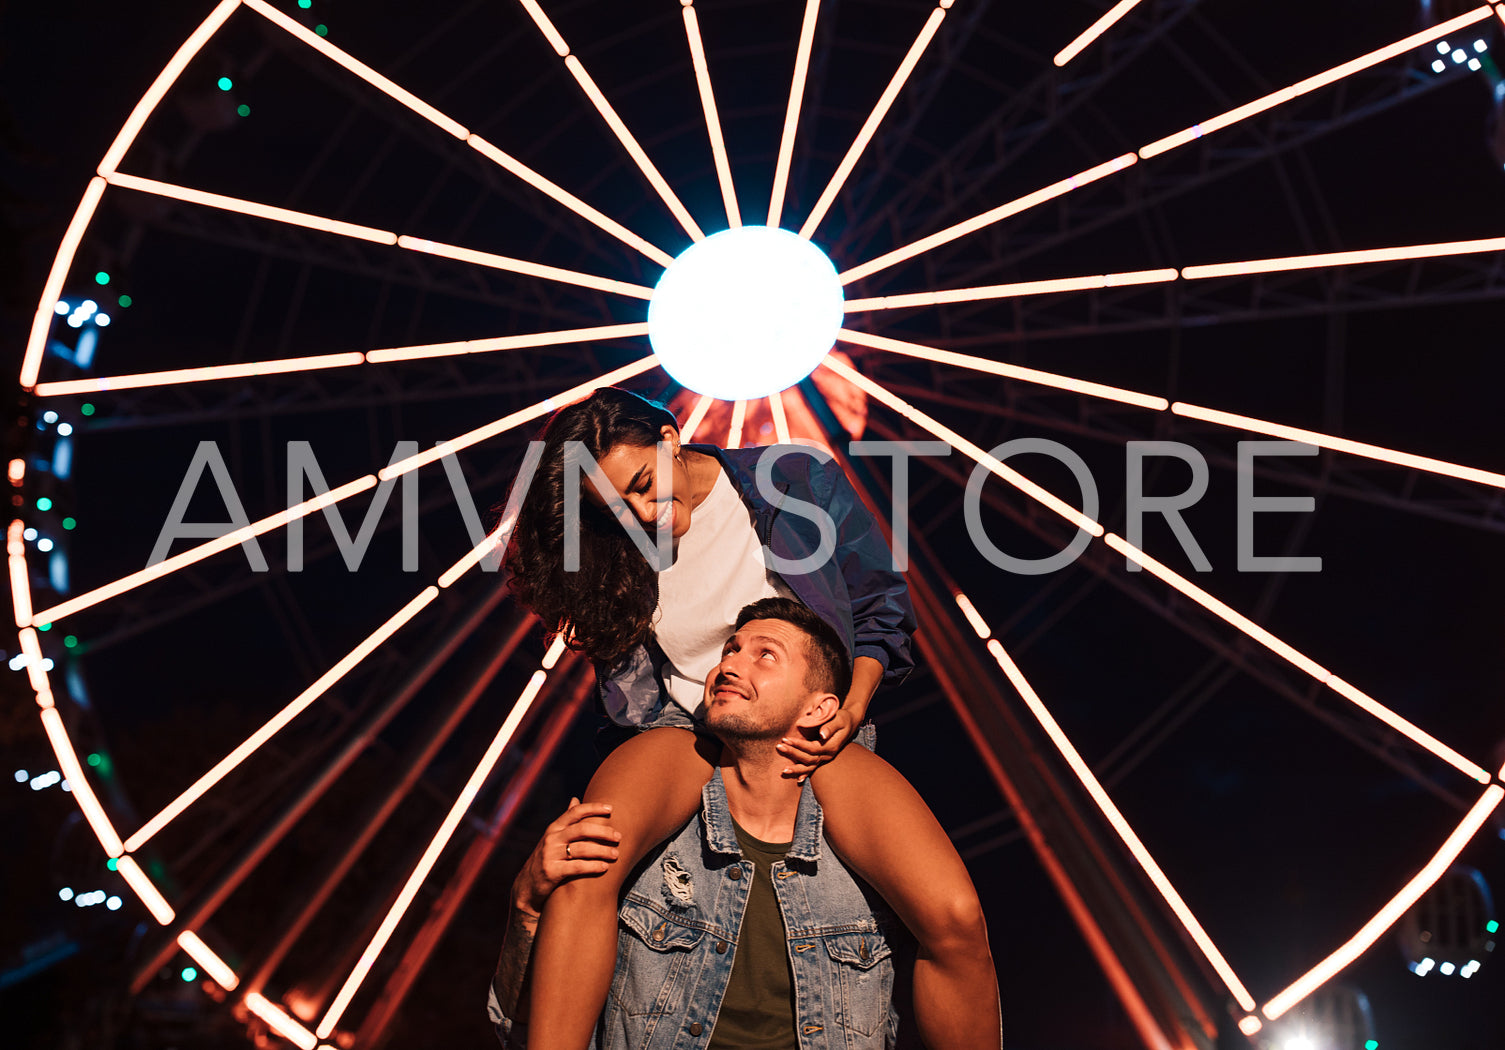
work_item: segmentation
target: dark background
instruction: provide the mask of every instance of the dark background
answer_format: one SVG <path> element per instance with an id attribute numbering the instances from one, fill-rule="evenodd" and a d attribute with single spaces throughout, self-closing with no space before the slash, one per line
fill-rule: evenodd
<path id="1" fill-rule="evenodd" d="M 1433 853 L 1461 812 L 1244 673 L 1207 685 L 1225 665 L 1184 629 L 1184 603 L 1162 618 L 1080 565 L 1049 577 L 1006 577 L 975 553 L 961 525 L 960 484 L 942 469 L 915 467 L 914 529 L 982 611 L 1261 1002 L 1342 942 Z M 1215 568 L 1200 583 L 1474 760 L 1502 762 L 1499 505 L 1488 493 L 1324 457 L 1290 461 L 1262 493 L 1316 495 L 1314 515 L 1260 519 L 1258 550 L 1322 556 L 1322 573 L 1274 577 L 1234 572 L 1234 434 L 1040 394 L 988 378 L 870 353 L 860 366 L 984 447 L 1023 435 L 1062 440 L 1093 468 L 1109 529 L 1123 532 L 1124 440 L 1156 437 L 1189 442 L 1214 463 L 1208 496 L 1185 516 Z M 1327 272 L 1291 279 L 871 316 L 872 330 L 1505 471 L 1497 254 L 1464 263 Z M 1056 51 L 1102 6 L 958 2 L 920 70 L 947 69 L 933 92 L 917 79 L 817 236 L 841 269 L 1415 30 L 1423 13 L 1402 0 L 1202 4 L 1080 104 L 1062 87 L 1055 110 L 1024 107 Z M 1249 163 L 1197 185 L 1191 148 L 1088 191 L 862 283 L 860 295 L 1502 234 L 1505 173 L 1488 143 L 1495 105 L 1486 76 L 1452 72 L 1397 106 L 1367 79 L 1296 108 L 1290 125 L 1222 133 Z M 98 371 L 107 374 L 637 320 L 640 304 L 268 228 L 110 190 L 67 286 L 81 297 L 100 267 L 135 301 L 102 335 Z M 498 186 L 461 148 L 239 12 L 184 75 L 121 170 L 651 285 L 656 268 L 532 194 Z M 451 562 L 465 539 L 441 472 L 425 470 L 420 573 L 400 572 L 393 505 L 359 574 L 326 556 L 301 573 L 234 589 L 247 570 L 231 555 L 126 607 L 78 616 L 75 666 L 92 704 L 66 709 L 77 741 L 111 758 L 99 789 L 125 829 L 165 802 Z M 252 519 L 284 504 L 284 442 L 310 440 L 331 484 L 384 465 L 398 439 L 430 445 L 637 356 L 623 345 L 352 371 L 375 372 L 101 397 L 91 418 L 62 398 L 78 427 L 69 554 L 75 592 L 143 565 L 198 441 L 218 440 Z M 26 1047 L 241 1045 L 240 1025 L 171 967 L 137 1000 L 123 988 L 157 933 L 57 788 L 34 793 L 7 773 L 52 768 L 22 674 L 4 673 L 4 970 L 38 972 L 0 989 L 9 1040 Z M 17 360 L 52 253 L 90 174 L 133 104 L 210 4 L 11 3 L 4 5 L 0 278 L 7 352 Z M 316 1 L 303 19 L 328 24 L 331 39 L 673 253 L 686 242 L 516 5 Z M 883 751 L 923 792 L 968 859 L 988 913 L 1012 1048 L 1131 1047 L 1136 1037 L 925 668 L 874 702 Z M 704 226 L 716 229 L 721 207 L 674 3 L 550 4 L 557 24 Z M 440 946 L 391 1031 L 391 1046 L 489 1045 L 481 1007 L 516 863 L 593 767 L 591 727 L 581 720 Z M 328 741 L 444 624 L 421 620 L 294 728 L 225 794 L 154 842 L 149 867 L 174 900 L 219 866 Z M 930 8 L 919 1 L 843 2 L 823 11 L 822 65 L 802 129 L 786 223 L 800 222 Z M 797 3 L 698 4 L 746 218 L 757 222 L 771 176 L 800 9 Z M 255 952 L 414 732 L 494 643 L 501 625 L 482 631 L 216 919 L 211 941 L 238 966 Z M 424 841 L 542 651 L 532 636 L 373 850 L 273 991 L 316 986 Z M 1341 978 L 1368 993 L 1383 1050 L 1505 1045 L 1499 962 L 1469 980 L 1412 976 L 1389 935 Z M 500 498 L 526 430 L 461 455 L 481 507 Z M 1500 887 L 1505 853 L 1491 825 L 1462 856 Z M 1041 541 L 990 511 L 994 541 L 1017 554 L 1045 552 Z M 120 912 L 60 903 L 62 885 L 124 895 Z M 1146 548 L 1190 575 L 1170 531 L 1151 521 Z M 1424 758 L 1419 780 L 1472 800 L 1462 777 Z M 1030 476 L 1075 499 L 1065 471 L 1028 459 Z M 924 434 L 875 407 L 870 437 Z M 1179 492 L 1187 477 L 1173 462 L 1151 476 L 1150 491 Z M 968 137 L 1007 110 L 1017 115 L 992 141 Z M 207 485 L 190 518 L 223 516 Z M 1084 77 L 1110 54 L 1101 47 L 1078 59 Z M 671 396 L 667 380 L 650 375 L 636 389 Z M 308 526 L 310 548 L 329 541 L 321 520 Z M 1501 44 L 1497 20 L 1475 34 Z"/>

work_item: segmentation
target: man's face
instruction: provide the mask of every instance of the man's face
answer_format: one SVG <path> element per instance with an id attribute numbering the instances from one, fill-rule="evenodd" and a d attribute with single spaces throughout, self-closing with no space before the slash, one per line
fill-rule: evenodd
<path id="1" fill-rule="evenodd" d="M 783 620 L 754 620 L 747 623 L 724 644 L 722 660 L 706 678 L 705 722 L 713 733 L 747 739 L 778 739 L 792 730 L 816 695 L 805 685 L 808 666 L 805 633 Z"/>

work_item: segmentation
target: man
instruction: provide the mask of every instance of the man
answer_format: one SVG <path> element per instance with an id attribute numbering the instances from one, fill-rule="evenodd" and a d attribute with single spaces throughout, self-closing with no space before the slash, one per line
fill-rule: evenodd
<path id="1" fill-rule="evenodd" d="M 743 608 L 717 668 L 707 677 L 705 724 L 724 747 L 718 769 L 704 789 L 702 816 L 639 865 L 620 906 L 617 973 L 593 1041 L 592 1050 L 814 1050 L 892 1047 L 898 1025 L 892 1003 L 893 967 L 876 896 L 857 883 L 829 850 L 822 851 L 820 808 L 811 789 L 781 775 L 788 762 L 775 748 L 782 737 L 824 724 L 848 690 L 850 671 L 843 642 L 821 618 L 796 601 L 770 597 Z M 614 858 L 613 833 L 600 820 L 609 807 L 576 805 L 547 832 L 515 888 L 515 908 L 493 988 L 492 1017 L 504 1046 L 523 1050 L 526 1026 L 516 1012 L 538 910 L 550 889 L 564 878 L 601 873 Z"/>

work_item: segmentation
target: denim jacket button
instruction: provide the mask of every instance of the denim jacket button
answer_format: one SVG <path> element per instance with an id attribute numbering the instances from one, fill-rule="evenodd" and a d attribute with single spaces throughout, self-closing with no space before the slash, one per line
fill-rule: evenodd
<path id="1" fill-rule="evenodd" d="M 721 940 L 717 942 L 715 949 L 718 954 L 725 954 L 729 946 L 727 941 Z"/>
<path id="2" fill-rule="evenodd" d="M 693 1022 L 689 1027 L 689 1033 L 693 1036 L 697 1036 L 701 1035 L 703 1031 L 703 1027 L 700 1022 Z"/>
<path id="3" fill-rule="evenodd" d="M 732 880 L 739 880 L 742 876 L 742 869 L 738 866 L 731 866 L 727 872 L 727 877 Z"/>

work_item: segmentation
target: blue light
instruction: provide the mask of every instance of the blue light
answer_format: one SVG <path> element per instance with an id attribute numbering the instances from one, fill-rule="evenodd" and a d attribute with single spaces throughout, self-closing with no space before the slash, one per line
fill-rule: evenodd
<path id="1" fill-rule="evenodd" d="M 55 411 L 49 410 L 43 413 L 43 421 L 49 424 L 56 423 L 58 420 L 58 415 Z"/>

